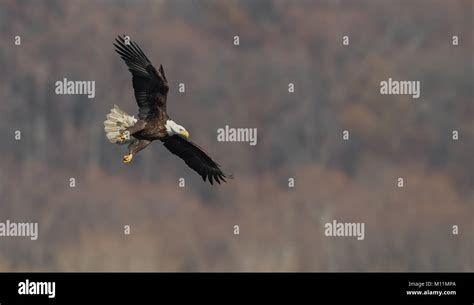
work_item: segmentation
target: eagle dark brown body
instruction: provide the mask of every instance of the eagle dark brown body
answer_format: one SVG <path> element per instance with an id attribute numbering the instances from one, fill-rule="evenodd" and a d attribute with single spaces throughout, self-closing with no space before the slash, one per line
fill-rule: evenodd
<path id="1" fill-rule="evenodd" d="M 143 120 L 139 120 L 137 123 L 140 130 L 136 132 L 129 131 L 134 137 L 140 140 L 147 140 L 151 141 L 158 140 L 162 140 L 169 136 L 166 129 L 165 123 L 170 119 L 165 113 L 160 113 L 160 117 L 154 117 L 146 118 Z"/>

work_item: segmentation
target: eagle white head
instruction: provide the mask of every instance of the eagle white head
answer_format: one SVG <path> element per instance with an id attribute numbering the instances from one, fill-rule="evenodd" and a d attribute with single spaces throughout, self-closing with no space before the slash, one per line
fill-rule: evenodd
<path id="1" fill-rule="evenodd" d="M 184 136 L 185 138 L 189 138 L 189 134 L 188 132 L 183 126 L 179 125 L 172 120 L 167 120 L 166 124 L 165 125 L 167 132 L 169 136 L 176 135 L 176 134 Z"/>

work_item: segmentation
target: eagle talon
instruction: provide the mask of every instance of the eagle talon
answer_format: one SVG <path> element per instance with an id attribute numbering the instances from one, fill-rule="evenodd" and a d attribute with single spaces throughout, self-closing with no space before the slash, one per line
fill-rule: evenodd
<path id="1" fill-rule="evenodd" d="M 122 132 L 117 138 L 118 142 L 123 142 L 127 139 L 126 134 Z"/>
<path id="2" fill-rule="evenodd" d="M 132 160 L 133 156 L 133 154 L 128 154 L 124 156 L 123 159 L 123 163 L 128 163 Z"/>

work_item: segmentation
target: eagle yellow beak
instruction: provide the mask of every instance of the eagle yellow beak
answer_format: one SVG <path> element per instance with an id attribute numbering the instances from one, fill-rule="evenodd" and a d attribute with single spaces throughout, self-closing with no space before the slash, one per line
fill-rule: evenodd
<path id="1" fill-rule="evenodd" d="M 185 138 L 189 138 L 189 132 L 185 130 L 179 133 L 185 137 Z"/>

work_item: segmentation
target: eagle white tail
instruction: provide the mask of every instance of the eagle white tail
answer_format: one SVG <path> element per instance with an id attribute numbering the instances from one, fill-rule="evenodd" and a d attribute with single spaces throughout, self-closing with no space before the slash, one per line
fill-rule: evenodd
<path id="1" fill-rule="evenodd" d="M 120 142 L 118 141 L 118 137 L 125 129 L 134 125 L 137 121 L 137 119 L 129 115 L 118 107 L 119 106 L 114 105 L 110 112 L 106 117 L 107 118 L 104 122 L 104 129 L 106 133 L 107 138 L 111 143 L 124 144 L 128 144 L 134 140 L 132 139 L 127 139 L 126 141 Z"/>

